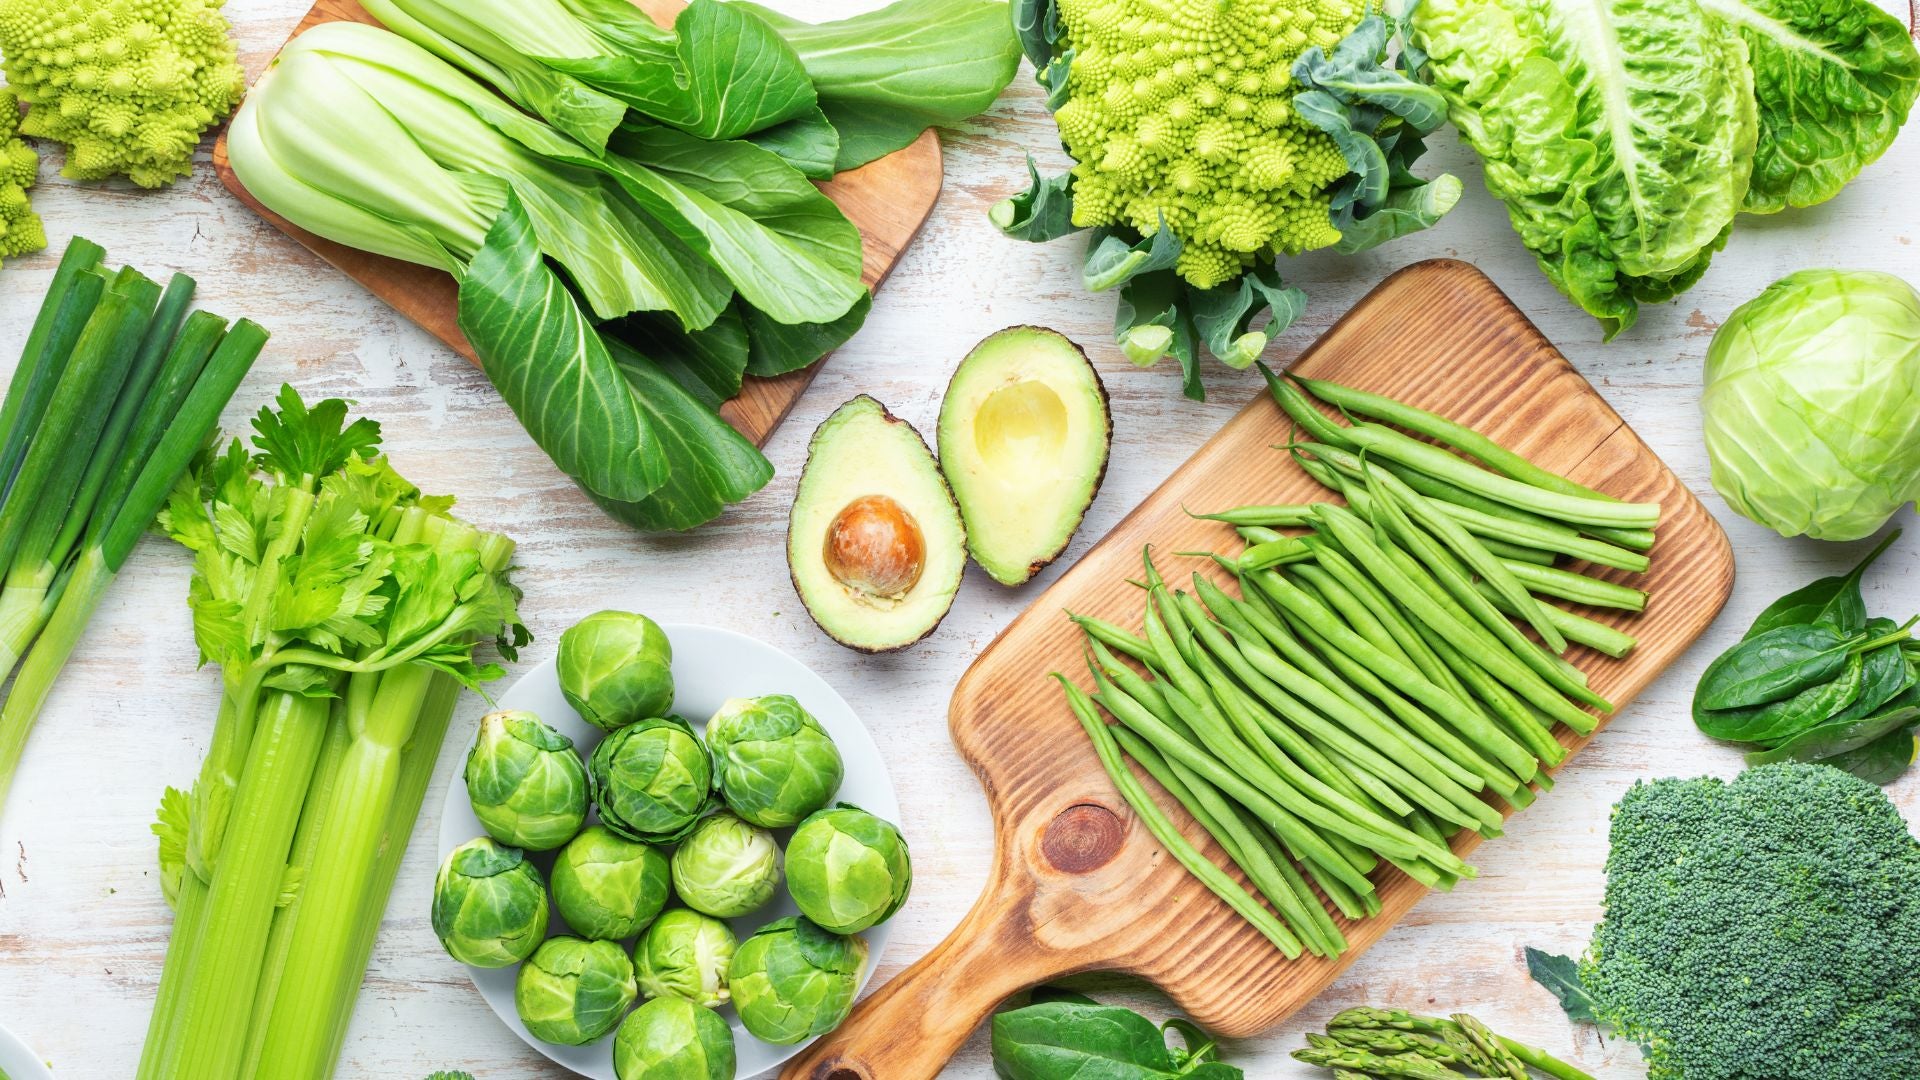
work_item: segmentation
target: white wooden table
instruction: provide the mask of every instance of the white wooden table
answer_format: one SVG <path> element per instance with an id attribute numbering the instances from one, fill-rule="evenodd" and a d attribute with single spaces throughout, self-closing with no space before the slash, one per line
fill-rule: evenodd
<path id="1" fill-rule="evenodd" d="M 1180 398 L 1173 366 L 1136 370 L 1110 344 L 1112 300 L 1080 291 L 1075 242 L 1036 246 L 1004 239 L 986 222 L 986 207 L 1024 181 L 1027 148 L 1056 168 L 1063 158 L 1039 93 L 1024 75 L 989 115 L 946 137 L 947 190 L 931 221 L 884 289 L 863 332 L 837 353 L 768 449 L 780 475 L 751 502 L 691 537 L 643 538 L 603 517 L 533 446 L 477 370 L 254 216 L 219 186 L 205 160 L 192 178 L 165 192 L 66 183 L 48 161 L 34 196 L 56 246 L 0 272 L 0 362 L 9 370 L 62 244 L 76 231 L 151 274 L 179 268 L 199 279 L 201 306 L 265 323 L 275 338 L 225 416 L 234 431 L 287 380 L 310 397 L 341 394 L 379 421 L 401 472 L 428 490 L 459 494 L 461 514 L 518 538 L 525 617 L 538 638 L 522 662 L 547 657 L 559 632 L 583 614 L 617 603 L 665 620 L 701 620 L 754 634 L 808 662 L 844 694 L 872 728 L 898 783 L 917 879 L 879 976 L 894 975 L 948 933 L 984 883 L 992 843 L 985 801 L 945 733 L 947 694 L 969 662 L 1035 595 L 1255 393 L 1258 379 L 1214 368 L 1205 405 Z M 1323 1075 L 1287 1059 L 1302 1033 L 1344 1006 L 1371 1002 L 1478 1014 L 1502 1032 L 1568 1053 L 1604 1079 L 1644 1076 L 1633 1052 L 1575 1031 L 1523 971 L 1523 946 L 1578 951 L 1599 913 L 1609 805 L 1637 778 L 1738 771 L 1739 755 L 1696 734 L 1686 706 L 1699 671 L 1771 597 L 1851 562 L 1860 548 L 1783 539 L 1730 513 L 1709 486 L 1697 404 L 1705 345 L 1730 309 L 1791 269 L 1831 266 L 1884 269 L 1919 283 L 1920 122 L 1836 201 L 1810 211 L 1742 221 L 1710 274 L 1676 303 L 1645 307 L 1639 327 L 1613 343 L 1547 284 L 1481 187 L 1471 157 L 1443 135 L 1423 168 L 1458 172 L 1469 194 L 1442 226 L 1360 258 L 1308 258 L 1289 272 L 1313 303 L 1271 354 L 1289 360 L 1390 270 L 1427 256 L 1462 257 L 1489 272 L 1722 519 L 1738 552 L 1739 587 L 1717 627 L 1564 771 L 1558 787 L 1477 854 L 1480 879 L 1423 903 L 1316 1004 L 1263 1037 L 1229 1045 L 1226 1055 L 1256 1077 Z M 189 564 L 181 551 L 147 540 L 106 600 L 40 720 L 0 830 L 0 1018 L 71 1080 L 120 1080 L 133 1074 L 171 918 L 159 894 L 149 825 L 162 786 L 189 782 L 204 752 L 219 690 L 211 672 L 197 672 L 184 594 Z M 786 577 L 784 523 L 809 432 L 839 402 L 865 391 L 929 433 L 956 361 L 982 336 L 1015 322 L 1053 326 L 1088 347 L 1113 397 L 1115 445 L 1106 484 L 1066 557 L 1034 584 L 1009 592 L 972 570 L 952 613 L 934 637 L 902 655 L 866 658 L 832 644 L 807 618 Z M 434 826 L 456 754 L 444 753 L 367 977 L 338 1075 L 409 1080 L 439 1068 L 466 1068 L 482 1079 L 563 1076 L 498 1023 L 428 927 Z M 229 6 L 249 69 L 256 74 L 305 10 L 304 0 L 235 0 Z M 1898 617 L 1920 610 L 1919 536 L 1908 536 L 1868 579 L 1869 609 Z M 1092 979 L 1094 991 L 1161 1015 L 1166 1001 L 1136 985 Z M 953 1077 L 991 1076 L 983 1031 L 948 1068 Z M 821 19 L 877 0 L 780 0 L 779 7 Z M 1920 780 L 1910 774 L 1891 790 L 1911 818 L 1920 816 Z M 448 743 L 461 744 L 483 706 L 470 697 Z"/>

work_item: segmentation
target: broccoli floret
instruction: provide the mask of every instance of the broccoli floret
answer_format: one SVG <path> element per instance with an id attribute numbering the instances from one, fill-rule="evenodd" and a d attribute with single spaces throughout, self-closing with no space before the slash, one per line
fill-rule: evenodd
<path id="1" fill-rule="evenodd" d="M 1711 778 L 1638 783 L 1617 806 L 1611 829 L 1606 911 L 1579 974 L 1602 1022 L 1648 1049 L 1652 1080 L 1885 1080 L 1920 1077 L 1920 847 L 1882 789 L 1829 766 L 1787 763 L 1752 769 L 1731 783 Z"/>
<path id="2" fill-rule="evenodd" d="M 243 89 L 243 75 L 218 0 L 0 0 L 0 70 L 30 108 L 20 133 L 65 144 L 70 148 L 62 174 L 72 179 L 97 180 L 122 173 L 143 187 L 162 187 L 191 172 L 193 152 L 203 132 L 231 112 Z"/>
<path id="3" fill-rule="evenodd" d="M 1162 222 L 1184 243 L 1175 269 L 1195 287 L 1212 288 L 1273 257 L 1330 246 L 1341 238 L 1329 219 L 1330 185 L 1350 171 L 1334 139 L 1295 116 L 1293 63 L 1310 47 L 1331 48 L 1361 21 L 1365 5 L 1338 0 L 1242 0 L 1234 4 L 1130 0 L 1058 0 L 1062 50 L 1072 50 L 1069 97 L 1055 115 L 1063 140 L 1074 159 L 1074 225 L 1124 226 L 1151 237 Z"/>
<path id="4" fill-rule="evenodd" d="M 47 245 L 41 220 L 32 209 L 27 191 L 36 182 L 38 155 L 18 138 L 20 115 L 17 97 L 10 88 L 0 86 L 0 259 L 41 250 Z"/>

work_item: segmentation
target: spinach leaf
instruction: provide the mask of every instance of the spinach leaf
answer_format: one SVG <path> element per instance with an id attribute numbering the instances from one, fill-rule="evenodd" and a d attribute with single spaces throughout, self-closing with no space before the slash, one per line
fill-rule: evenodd
<path id="1" fill-rule="evenodd" d="M 1850 706 L 1857 699 L 1862 687 L 1865 666 L 1863 656 L 1857 653 L 1848 657 L 1841 673 L 1830 681 L 1809 686 L 1790 697 L 1756 706 L 1718 710 L 1701 709 L 1696 695 L 1695 721 L 1700 730 L 1711 737 L 1733 742 L 1768 743 L 1788 737 L 1824 721 Z"/>
<path id="2" fill-rule="evenodd" d="M 1920 707 L 1902 706 L 1862 719 L 1847 721 L 1830 721 L 1808 729 L 1770 750 L 1759 751 L 1746 755 L 1746 763 L 1751 766 L 1787 761 L 1817 761 L 1849 753 L 1879 740 L 1890 733 L 1910 728 L 1920 721 Z"/>
<path id="3" fill-rule="evenodd" d="M 543 57 L 540 62 L 628 104 L 636 112 L 692 135 L 711 140 L 731 140 L 809 115 L 819 107 L 816 92 L 798 55 L 766 21 L 743 5 L 710 0 L 694 0 L 675 19 L 671 57 L 652 40 L 644 42 L 645 50 L 587 57 Z"/>
<path id="4" fill-rule="evenodd" d="M 1920 85 L 1920 57 L 1905 25 L 1870 0 L 1701 0 L 1700 7 L 1736 28 L 1744 40 L 1754 72 L 1759 115 L 1758 141 L 1743 211 L 1766 214 L 1828 200 L 1891 145 L 1907 117 Z"/>
<path id="5" fill-rule="evenodd" d="M 929 127 L 954 125 L 987 110 L 1016 74 L 1022 50 L 1006 4 L 984 0 L 899 0 L 881 9 L 834 22 L 808 24 L 752 3 L 736 2 L 726 6 L 750 11 L 771 25 L 796 52 L 818 95 L 819 104 L 840 135 L 837 170 L 851 169 L 909 145 Z"/>
<path id="6" fill-rule="evenodd" d="M 1554 994 L 1570 1020 L 1576 1023 L 1600 1023 L 1597 1009 L 1598 1003 L 1583 985 L 1579 975 L 1577 962 L 1567 956 L 1547 953 L 1528 946 L 1525 953 L 1529 973 L 1534 980 Z"/>
<path id="7" fill-rule="evenodd" d="M 1779 598 L 1762 611 L 1744 635 L 1743 641 L 1787 625 L 1820 623 L 1851 633 L 1864 629 L 1867 619 L 1859 585 L 1863 574 L 1900 536 L 1900 530 L 1894 529 L 1846 574 L 1822 578 Z"/>
<path id="8" fill-rule="evenodd" d="M 1782 626 L 1745 640 L 1711 662 L 1696 688 L 1695 709 L 1722 710 L 1779 701 L 1832 678 L 1846 667 L 1852 647 L 1857 643 L 1853 636 L 1824 624 Z"/>
<path id="9" fill-rule="evenodd" d="M 1081 996 L 1041 991 L 1033 1004 L 996 1014 L 991 1024 L 992 1052 L 996 1073 L 1006 1080 L 1060 1080 L 1063 1076 L 1083 1080 L 1243 1080 L 1243 1071 L 1216 1060 L 1214 1042 L 1189 1021 L 1170 1021 L 1162 1028 L 1127 1008 L 1097 1004 Z M 1185 1046 L 1170 1048 L 1167 1033 L 1178 1032 Z"/>
<path id="10" fill-rule="evenodd" d="M 532 227 L 518 200 L 510 197 L 458 287 L 459 325 L 473 346 L 485 372 L 531 437 L 561 468 L 591 492 L 608 499 L 643 499 L 666 483 L 672 464 L 649 415 L 643 410 L 577 301 L 542 258 Z"/>
<path id="11" fill-rule="evenodd" d="M 614 517 L 644 530 L 687 530 L 711 520 L 731 504 L 745 499 L 770 481 L 774 469 L 758 449 L 649 358 L 617 342 L 609 342 L 609 351 L 633 390 L 631 396 L 645 410 L 672 468 L 665 482 L 643 499 L 632 501 L 615 500 L 588 490 L 595 502 Z"/>
<path id="12" fill-rule="evenodd" d="M 1889 702 L 1903 694 L 1914 683 L 1914 673 L 1901 644 L 1896 642 L 1863 653 L 1864 669 L 1860 691 L 1851 704 L 1831 718 L 1838 721 L 1857 719 L 1878 711 Z M 1877 635 L 1883 635 L 1898 629 L 1892 619 L 1876 618 L 1868 621 L 1867 630 Z"/>
<path id="13" fill-rule="evenodd" d="M 1920 751 L 1920 740 L 1916 739 L 1920 723 L 1890 732 L 1873 743 L 1824 760 L 1824 763 L 1844 770 L 1871 783 L 1884 785 L 1898 778 L 1911 767 Z"/>

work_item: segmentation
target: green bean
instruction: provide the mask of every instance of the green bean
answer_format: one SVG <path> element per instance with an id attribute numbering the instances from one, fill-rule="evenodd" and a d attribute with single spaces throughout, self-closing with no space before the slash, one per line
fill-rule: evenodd
<path id="1" fill-rule="evenodd" d="M 1324 380 L 1309 379 L 1295 375 L 1291 378 L 1314 396 L 1339 409 L 1395 425 L 1444 443 L 1508 477 L 1564 494 L 1615 502 L 1622 501 L 1537 465 L 1472 428 L 1396 400 Z"/>
<path id="2" fill-rule="evenodd" d="M 1431 766 L 1436 774 L 1468 792 L 1479 792 L 1488 786 L 1489 777 L 1501 777 L 1507 786 L 1517 786 L 1519 781 L 1484 759 L 1433 720 L 1431 716 L 1387 687 L 1370 669 L 1338 651 L 1294 615 L 1279 607 L 1267 591 L 1281 586 L 1260 575 L 1248 575 L 1254 586 L 1242 611 L 1250 617 L 1262 637 L 1290 663 L 1322 685 L 1331 688 L 1338 697 Z M 1328 709 L 1328 714 L 1345 721 L 1345 717 Z M 1449 799 L 1457 805 L 1465 805 L 1457 798 Z M 1389 749 L 1375 740 L 1385 753 Z"/>
<path id="3" fill-rule="evenodd" d="M 1265 696 L 1262 685 L 1271 691 L 1270 705 L 1346 756 L 1351 757 L 1404 794 L 1447 820 L 1469 827 L 1501 824 L 1498 815 L 1413 747 L 1411 737 L 1401 732 L 1391 719 L 1377 712 L 1356 708 L 1328 686 L 1340 677 L 1329 670 L 1320 679 L 1286 662 L 1263 639 L 1264 635 L 1222 590 L 1201 578 L 1195 584 L 1211 608 L 1220 613 L 1243 658 L 1262 677 L 1260 685 L 1248 683 Z M 1274 677 L 1312 703 L 1301 702 L 1266 677 Z"/>
<path id="4" fill-rule="evenodd" d="M 1486 516 L 1519 524 L 1584 535 L 1612 546 L 1638 553 L 1649 551 L 1655 542 L 1655 533 L 1648 529 L 1619 529 L 1573 525 L 1493 500 L 1417 470 L 1389 462 L 1381 464 L 1421 493 L 1444 503 L 1472 509 Z"/>
<path id="5" fill-rule="evenodd" d="M 1357 448 L 1345 437 L 1347 429 L 1335 423 L 1318 410 L 1301 392 L 1279 378 L 1262 362 L 1259 367 L 1274 400 L 1294 422 L 1316 440 L 1345 448 Z"/>
<path id="6" fill-rule="evenodd" d="M 1548 617 L 1553 620 L 1569 640 L 1616 658 L 1625 657 L 1635 646 L 1638 640 L 1631 635 L 1600 622 L 1548 604 Z M 1489 594 L 1489 599 L 1496 608 L 1501 608 L 1503 601 Z M 1481 589 L 1483 595 L 1488 595 L 1490 590 Z"/>
<path id="7" fill-rule="evenodd" d="M 1147 707 L 1164 722 L 1171 722 L 1175 719 L 1156 685 L 1119 661 L 1103 643 L 1089 635 L 1088 644 L 1099 667 L 1123 690 Z"/>
<path id="8" fill-rule="evenodd" d="M 1324 941 L 1332 947 L 1333 955 L 1338 956 L 1348 949 L 1348 941 L 1303 874 L 1305 864 L 1297 864 L 1266 826 L 1244 808 L 1222 796 L 1231 815 L 1242 823 L 1254 846 L 1261 848 L 1296 895 Z M 1369 904 L 1378 905 L 1378 896 L 1369 890 L 1366 901 L 1340 885 L 1344 895 L 1350 898 L 1358 910 L 1364 911 Z M 1181 779 L 1197 783 L 1205 782 L 1177 763 L 1169 761 L 1169 765 Z"/>
<path id="9" fill-rule="evenodd" d="M 1320 568 L 1366 608 L 1396 643 L 1396 654 L 1404 656 L 1431 681 L 1451 693 L 1464 704 L 1471 704 L 1471 696 L 1436 655 L 1429 650 L 1403 612 L 1342 554 L 1330 537 L 1320 536 Z M 1325 601 L 1333 599 L 1305 573 L 1295 573 L 1310 595 L 1317 594 Z"/>
<path id="10" fill-rule="evenodd" d="M 1352 629 L 1384 652 L 1410 665 L 1419 666 L 1398 639 L 1358 597 L 1356 593 L 1333 575 L 1322 560 L 1320 565 L 1306 565 L 1295 567 L 1292 574 L 1304 587 L 1308 587 L 1329 607 L 1344 619 Z"/>
<path id="11" fill-rule="evenodd" d="M 1274 529 L 1258 526 L 1241 526 L 1236 529 L 1236 533 L 1248 545 L 1254 545 L 1277 542 L 1288 539 L 1286 535 L 1278 532 Z"/>
<path id="12" fill-rule="evenodd" d="M 1152 650 L 1148 643 L 1118 625 L 1096 618 L 1067 612 L 1069 619 L 1079 626 L 1092 638 L 1137 660 L 1150 663 L 1152 659 Z"/>
<path id="13" fill-rule="evenodd" d="M 1507 568 L 1517 579 L 1534 592 L 1592 606 L 1639 612 L 1644 610 L 1648 596 L 1645 591 L 1562 569 L 1514 563 Z"/>
<path id="14" fill-rule="evenodd" d="M 1065 690 L 1071 708 L 1086 732 L 1105 771 L 1121 795 L 1152 834 L 1178 862 L 1229 905 L 1289 959 L 1297 958 L 1304 946 L 1284 924 L 1215 865 L 1198 852 L 1173 825 L 1121 759 L 1119 748 L 1083 691 L 1056 672 L 1054 676 Z"/>
<path id="15" fill-rule="evenodd" d="M 1429 628 L 1421 627 L 1421 632 L 1428 637 L 1428 643 L 1472 690 L 1514 737 L 1546 766 L 1556 766 L 1565 760 L 1567 752 L 1553 737 L 1548 726 L 1542 723 L 1531 707 L 1454 646 Z"/>
<path id="16" fill-rule="evenodd" d="M 1338 431 L 1354 449 L 1394 460 L 1504 504 L 1583 526 L 1622 528 L 1651 528 L 1660 522 L 1660 506 L 1656 503 L 1630 503 L 1567 494 L 1477 468 L 1441 448 L 1372 422 L 1361 422 Z"/>
<path id="17" fill-rule="evenodd" d="M 1552 524 L 1538 525 L 1527 522 L 1506 520 L 1471 507 L 1434 498 L 1436 506 L 1499 553 L 1496 542 L 1528 551 L 1542 550 L 1632 572 L 1644 572 L 1651 566 L 1647 555 Z"/>
<path id="18" fill-rule="evenodd" d="M 1308 952 L 1324 957 L 1338 956 L 1339 950 L 1322 936 L 1319 924 L 1309 916 L 1299 894 L 1295 893 L 1268 855 L 1267 850 L 1244 833 L 1244 823 L 1208 784 L 1194 776 L 1190 785 L 1157 750 L 1123 725 L 1110 731 L 1121 750 L 1144 768 L 1207 832 L 1303 942 Z M 1203 786 L 1212 798 L 1204 800 L 1198 792 Z"/>
<path id="19" fill-rule="evenodd" d="M 1449 692 L 1428 680 L 1416 670 L 1381 653 L 1334 618 L 1320 602 L 1281 576 L 1268 571 L 1250 576 L 1283 613 L 1296 632 L 1325 659 L 1358 686 L 1387 706 L 1409 729 L 1459 767 L 1470 771 L 1499 793 L 1506 795 L 1520 786 L 1520 779 L 1479 753 L 1436 719 L 1445 710 L 1457 713 L 1467 712 Z M 1421 703 L 1416 704 L 1393 687 L 1403 688 Z M 1423 705 L 1437 709 L 1431 715 Z"/>
<path id="20" fill-rule="evenodd" d="M 1410 805 L 1396 790 L 1375 772 L 1334 748 L 1308 736 L 1302 736 L 1324 757 L 1355 786 L 1361 789 L 1368 797 L 1361 800 L 1362 804 L 1377 812 L 1397 813 L 1402 816 L 1419 807 Z"/>
<path id="21" fill-rule="evenodd" d="M 1206 746 L 1185 740 L 1132 699 L 1109 691 L 1103 684 L 1098 701 L 1122 723 L 1146 739 L 1171 760 L 1178 760 L 1246 807 L 1302 855 L 1326 866 L 1355 890 L 1371 890 L 1371 882 L 1349 866 L 1310 826 L 1286 807 L 1219 761 Z M 1168 696 L 1171 701 L 1179 692 L 1168 686 Z M 1190 721 L 1185 709 L 1175 708 Z"/>
<path id="22" fill-rule="evenodd" d="M 1539 634 L 1549 650 L 1557 654 L 1566 651 L 1567 642 L 1541 611 L 1541 606 L 1523 583 L 1516 570 L 1511 570 L 1459 524 L 1438 510 L 1425 498 L 1383 470 L 1366 469 L 1367 481 L 1377 493 L 1376 500 L 1391 519 L 1396 511 L 1403 512 L 1501 594 Z M 1520 562 L 1531 570 L 1541 569 Z M 1567 572 L 1547 570 L 1549 574 Z"/>
<path id="23" fill-rule="evenodd" d="M 1277 504 L 1273 505 L 1246 505 L 1212 513 L 1195 513 L 1188 511 L 1189 516 L 1199 519 L 1218 521 L 1237 526 L 1285 527 L 1302 526 L 1309 523 L 1310 513 L 1308 506 L 1297 504 Z"/>
<path id="24" fill-rule="evenodd" d="M 1306 561 L 1313 557 L 1309 548 L 1298 538 L 1284 537 L 1280 540 L 1265 542 L 1247 547 L 1238 558 L 1238 566 L 1250 570 L 1254 570 Z"/>
<path id="25" fill-rule="evenodd" d="M 1492 536 L 1481 536 L 1481 541 L 1489 551 L 1504 560 L 1545 566 L 1554 564 L 1558 554 L 1550 550 L 1513 543 Z"/>
<path id="26" fill-rule="evenodd" d="M 1578 731 L 1583 722 L 1589 732 L 1597 722 L 1566 699 L 1568 695 L 1610 709 L 1610 704 L 1572 677 L 1547 654 L 1517 631 L 1454 567 L 1417 528 L 1404 529 L 1403 537 L 1421 556 L 1425 569 L 1395 545 L 1377 547 L 1360 522 L 1345 510 L 1327 504 L 1322 513 L 1340 543 L 1418 617 L 1451 641 L 1477 646 L 1476 661 L 1523 696 Z M 1467 606 L 1473 612 L 1465 618 L 1442 601 L 1443 597 Z"/>

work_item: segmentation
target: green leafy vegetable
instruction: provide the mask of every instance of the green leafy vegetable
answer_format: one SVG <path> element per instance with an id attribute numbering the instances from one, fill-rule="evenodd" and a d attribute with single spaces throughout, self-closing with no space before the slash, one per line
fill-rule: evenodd
<path id="1" fill-rule="evenodd" d="M 1920 60 L 1907 26 L 1868 0 L 1699 0 L 1703 9 L 1736 28 L 1747 46 L 1759 108 L 1759 140 L 1743 211 L 1767 213 L 1825 202 L 1890 146 L 1907 118 L 1920 84 Z"/>
<path id="2" fill-rule="evenodd" d="M 1563 5 L 1537 0 L 1421 0 L 1408 18 L 1409 39 L 1426 60 L 1422 73 L 1447 100 L 1450 119 L 1482 159 L 1489 191 L 1506 203 L 1512 224 L 1554 285 L 1602 322 L 1609 337 L 1633 325 L 1639 303 L 1667 299 L 1693 283 L 1722 244 L 1745 195 L 1758 131 L 1753 75 L 1737 33 L 1688 2 Z"/>
<path id="3" fill-rule="evenodd" d="M 1553 993 L 1571 1020 L 1577 1023 L 1599 1023 L 1595 1001 L 1580 982 L 1577 962 L 1567 956 L 1547 953 L 1529 946 L 1525 951 L 1529 974 L 1538 983 Z"/>
<path id="4" fill-rule="evenodd" d="M 997 1075 L 1008 1080 L 1052 1080 L 1065 1076 L 1096 1076 L 1110 1080 L 1169 1080 L 1179 1077 L 1195 1080 L 1240 1080 L 1243 1070 L 1218 1061 L 1216 1044 L 1195 1025 L 1176 1017 L 1159 1026 L 1128 1008 L 1100 1004 L 1082 996 L 1044 987 L 1034 990 L 1031 1004 L 997 1013 L 991 1023 L 992 1056 Z M 1169 1037 L 1178 1033 L 1179 1043 Z"/>
<path id="5" fill-rule="evenodd" d="M 1920 412 L 1908 406 L 1920 367 L 1920 294 L 1897 276 L 1867 271 L 1803 270 L 1781 279 L 1733 312 L 1709 343 L 1701 403 L 1713 485 L 1736 511 L 1783 534 L 1830 540 L 1864 539 L 1920 494 Z"/>

